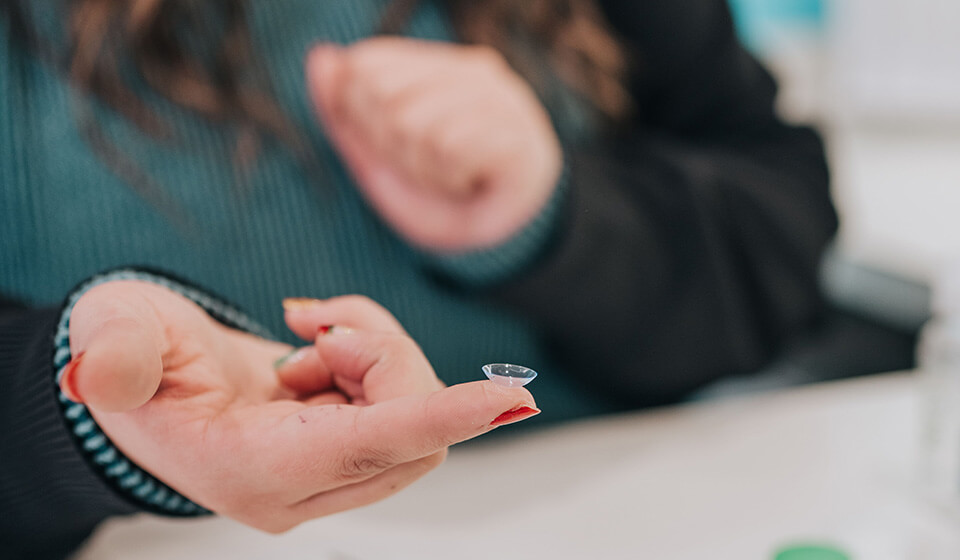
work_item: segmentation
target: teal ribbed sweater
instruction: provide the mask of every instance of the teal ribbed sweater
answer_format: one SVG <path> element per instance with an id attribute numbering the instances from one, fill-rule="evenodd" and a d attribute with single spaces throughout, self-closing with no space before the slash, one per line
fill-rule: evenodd
<path id="1" fill-rule="evenodd" d="M 303 62 L 308 46 L 318 41 L 350 42 L 373 35 L 386 0 L 286 0 L 252 3 L 254 40 L 269 72 L 280 104 L 307 135 L 321 162 L 319 176 L 310 176 L 282 146 L 266 144 L 239 188 L 233 161 L 234 130 L 202 120 L 143 91 L 143 95 L 172 126 L 175 140 L 165 143 L 148 137 L 109 110 L 98 108 L 99 121 L 111 138 L 199 224 L 189 232 L 175 226 L 111 172 L 80 137 L 70 105 L 75 92 L 61 78 L 10 42 L 9 29 L 0 33 L 0 293 L 36 305 L 57 305 L 75 284 L 103 270 L 126 265 L 144 265 L 171 271 L 233 302 L 285 341 L 295 342 L 283 325 L 280 300 L 289 296 L 327 297 L 355 292 L 372 297 L 392 311 L 424 349 L 441 378 L 450 383 L 481 379 L 480 365 L 500 361 L 522 363 L 542 372 L 532 387 L 546 420 L 596 411 L 596 403 L 586 402 L 539 346 L 536 329 L 518 317 L 483 302 L 475 293 L 448 289 L 433 279 L 430 269 L 439 266 L 455 276 L 480 267 L 495 277 L 517 273 L 534 259 L 551 226 L 549 212 L 516 239 L 490 253 L 451 260 L 422 255 L 404 244 L 367 208 L 320 131 L 305 93 Z M 584 122 L 568 94 L 561 92 L 548 104 L 563 140 L 569 143 L 584 133 Z M 450 39 L 450 27 L 442 11 L 428 2 L 415 14 L 407 33 L 420 38 Z"/>

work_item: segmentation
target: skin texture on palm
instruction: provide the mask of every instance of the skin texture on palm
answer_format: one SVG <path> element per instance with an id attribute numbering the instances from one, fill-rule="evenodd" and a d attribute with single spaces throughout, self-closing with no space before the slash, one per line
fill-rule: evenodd
<path id="1" fill-rule="evenodd" d="M 368 39 L 344 48 L 324 43 L 308 54 L 306 65 L 308 88 L 324 130 L 342 157 L 367 201 L 398 234 L 420 248 L 449 252 L 460 252 L 491 247 L 504 242 L 527 225 L 543 208 L 556 187 L 562 168 L 562 151 L 552 123 L 529 84 L 516 74 L 498 52 L 488 47 L 459 45 L 391 37 Z"/>
<path id="2" fill-rule="evenodd" d="M 526 390 L 501 388 L 485 381 L 444 388 L 419 349 L 387 311 L 366 298 L 354 296 L 314 302 L 286 312 L 287 321 L 296 334 L 315 343 L 301 351 L 302 359 L 287 361 L 275 372 L 272 364 L 292 348 L 223 326 L 187 299 L 161 286 L 139 281 L 115 281 L 95 287 L 81 297 L 71 314 L 70 345 L 76 364 L 61 381 L 68 393 L 87 404 L 100 427 L 129 458 L 187 497 L 209 509 L 270 533 L 283 531 L 309 519 L 368 504 L 395 493 L 441 463 L 448 446 L 494 429 L 491 423 L 504 412 L 529 407 L 535 413 L 534 399 Z M 317 336 L 319 326 L 331 324 L 350 326 Z"/>

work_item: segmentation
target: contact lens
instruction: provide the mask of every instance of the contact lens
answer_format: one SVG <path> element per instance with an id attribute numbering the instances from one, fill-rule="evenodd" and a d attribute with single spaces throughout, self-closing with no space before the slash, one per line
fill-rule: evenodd
<path id="1" fill-rule="evenodd" d="M 537 372 L 529 368 L 518 365 L 503 363 L 496 363 L 483 365 L 482 369 L 486 376 L 493 382 L 506 387 L 521 387 L 527 384 L 537 376 Z"/>

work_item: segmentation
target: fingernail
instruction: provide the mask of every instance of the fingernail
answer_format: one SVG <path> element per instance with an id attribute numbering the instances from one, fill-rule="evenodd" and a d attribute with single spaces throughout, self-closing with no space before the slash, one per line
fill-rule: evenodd
<path id="1" fill-rule="evenodd" d="M 322 300 L 311 298 L 286 298 L 281 301 L 284 311 L 297 311 L 311 308 L 321 303 Z"/>
<path id="2" fill-rule="evenodd" d="M 317 335 L 351 334 L 355 331 L 348 327 L 341 326 L 335 325 L 323 325 L 317 328 Z"/>
<path id="3" fill-rule="evenodd" d="M 295 349 L 292 351 L 273 362 L 273 369 L 276 371 L 287 365 L 296 363 L 303 359 L 310 347 Z"/>
<path id="4" fill-rule="evenodd" d="M 76 388 L 76 378 L 75 373 L 84 354 L 80 353 L 66 365 L 60 379 L 60 390 L 72 401 L 78 403 L 83 402 Z"/>
<path id="5" fill-rule="evenodd" d="M 490 425 L 495 427 L 518 422 L 539 414 L 542 410 L 528 406 L 521 406 L 516 408 L 506 411 L 493 420 Z"/>

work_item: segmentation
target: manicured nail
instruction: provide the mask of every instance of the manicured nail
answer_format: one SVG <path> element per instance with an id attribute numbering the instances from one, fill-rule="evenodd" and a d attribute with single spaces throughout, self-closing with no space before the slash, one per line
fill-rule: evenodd
<path id="1" fill-rule="evenodd" d="M 284 311 L 297 311 L 311 308 L 321 303 L 322 300 L 311 298 L 286 298 L 281 301 Z"/>
<path id="2" fill-rule="evenodd" d="M 503 413 L 493 420 L 490 425 L 495 427 L 518 422 L 539 414 L 542 410 L 528 406 L 522 406 L 509 410 Z"/>
<path id="3" fill-rule="evenodd" d="M 341 326 L 335 325 L 323 325 L 317 328 L 317 335 L 349 334 L 353 333 L 355 331 L 348 327 Z"/>
<path id="4" fill-rule="evenodd" d="M 76 388 L 76 377 L 75 373 L 84 354 L 80 353 L 66 365 L 60 380 L 60 387 L 62 392 L 72 401 L 78 403 L 83 403 Z"/>
<path id="5" fill-rule="evenodd" d="M 296 363 L 303 359 L 311 347 L 305 347 L 303 348 L 295 349 L 289 353 L 281 357 L 273 362 L 273 369 L 276 371 L 287 365 Z"/>

